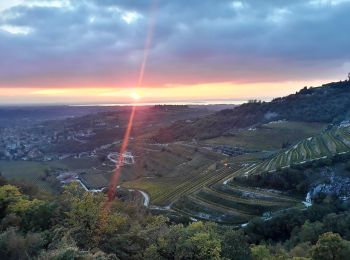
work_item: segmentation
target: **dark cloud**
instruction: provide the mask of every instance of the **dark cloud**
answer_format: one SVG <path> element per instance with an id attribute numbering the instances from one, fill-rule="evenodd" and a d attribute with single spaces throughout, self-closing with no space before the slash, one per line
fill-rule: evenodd
<path id="1" fill-rule="evenodd" d="M 242 1 L 212 0 L 179 0 L 175 1 L 161 0 L 105 0 L 37 1 L 27 0 L 23 3 L 1 11 L 0 20 L 0 86 L 16 86 L 111 85 L 132 85 L 136 82 L 150 20 L 155 19 L 155 29 L 145 81 L 146 85 L 186 84 L 223 81 L 246 82 L 293 80 L 301 80 L 332 76 L 350 61 L 350 36 L 347 32 L 350 21 L 350 1 L 342 0 L 303 0 L 287 1 L 271 0 L 267 1 L 253 0 Z"/>

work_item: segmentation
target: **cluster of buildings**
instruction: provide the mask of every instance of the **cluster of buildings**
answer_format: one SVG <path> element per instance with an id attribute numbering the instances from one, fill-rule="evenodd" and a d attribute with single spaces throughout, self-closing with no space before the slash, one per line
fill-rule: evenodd
<path id="1" fill-rule="evenodd" d="M 39 147 L 41 147 L 50 143 L 51 138 L 47 136 L 43 135 L 41 136 L 36 134 L 23 131 L 19 128 L 5 128 L 0 130 L 0 159 L 7 160 L 34 160 L 40 158 L 44 160 L 45 156 Z"/>
<path id="2" fill-rule="evenodd" d="M 62 132 L 54 131 L 51 134 L 37 129 L 29 129 L 12 127 L 14 128 L 4 128 L 0 129 L 0 160 L 25 160 L 48 161 L 56 159 L 64 159 L 70 157 L 96 157 L 96 151 L 79 153 L 77 154 L 59 154 L 51 152 L 46 152 L 50 146 L 56 144 L 67 141 L 72 140 L 82 143 L 86 142 L 95 135 L 94 131 L 91 129 L 75 131 L 71 130 Z"/>

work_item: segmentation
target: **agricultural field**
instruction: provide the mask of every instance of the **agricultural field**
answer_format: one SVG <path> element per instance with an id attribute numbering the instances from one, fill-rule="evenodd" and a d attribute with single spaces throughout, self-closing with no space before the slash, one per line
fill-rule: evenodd
<path id="1" fill-rule="evenodd" d="M 245 223 L 253 218 L 262 216 L 267 218 L 279 211 L 289 208 L 298 207 L 303 207 L 300 199 L 288 196 L 280 192 L 240 186 L 235 185 L 231 182 L 225 181 L 245 171 L 246 167 L 237 168 L 235 169 L 231 168 L 225 171 L 226 178 L 217 179 L 216 182 L 207 183 L 200 189 L 188 196 L 183 197 L 174 203 L 172 209 L 187 215 L 193 218 L 215 221 L 220 223 L 233 224 L 240 224 Z"/>
<path id="2" fill-rule="evenodd" d="M 41 178 L 44 177 L 46 171 L 50 169 L 47 165 L 37 162 L 13 161 L 0 161 L 0 171 L 2 176 L 9 179 L 18 180 L 23 180 L 37 185 L 43 189 L 48 191 L 52 191 L 50 185 Z"/>
<path id="3" fill-rule="evenodd" d="M 270 159 L 260 163 L 258 163 L 252 168 L 243 173 L 246 175 L 251 174 L 258 174 L 264 172 L 273 172 L 279 169 L 289 168 L 292 165 L 303 164 L 311 161 L 315 161 L 336 155 L 350 152 L 350 127 L 344 127 L 336 126 L 317 135 L 300 141 L 288 149 L 285 149 L 278 153 Z"/>
<path id="4" fill-rule="evenodd" d="M 222 165 L 221 161 L 225 159 L 224 156 L 205 149 L 193 147 L 193 146 L 179 143 L 166 146 L 159 150 L 149 151 L 141 157 L 135 157 L 140 162 L 136 163 L 144 166 L 139 170 L 144 172 L 143 177 L 138 179 L 122 183 L 123 187 L 143 190 L 150 194 L 152 204 L 165 206 L 171 203 L 175 199 L 185 194 L 189 194 L 196 188 L 200 188 L 201 184 L 211 180 L 211 178 L 219 178 L 216 169 Z M 126 166 L 123 170 L 123 176 L 129 170 Z"/>
<path id="5" fill-rule="evenodd" d="M 325 124 L 319 123 L 296 122 L 288 121 L 273 121 L 269 123 L 259 126 L 246 129 L 240 129 L 232 131 L 229 135 L 222 136 L 204 141 L 205 144 L 216 145 L 229 145 L 243 147 L 250 149 L 263 150 L 276 150 L 280 149 L 285 145 L 294 143 L 306 138 L 319 134 L 325 126 Z"/>
<path id="6" fill-rule="evenodd" d="M 280 167 L 288 167 L 292 164 L 302 164 L 306 162 L 332 156 L 350 151 L 350 127 L 334 127 L 328 130 L 322 130 L 325 126 L 321 124 L 311 124 L 306 128 L 304 123 L 304 129 L 298 137 L 307 136 L 304 140 L 299 140 L 288 148 L 280 149 L 278 153 L 268 155 L 266 151 L 238 156 L 225 158 L 209 167 L 204 167 L 192 172 L 187 176 L 163 178 L 142 178 L 132 182 L 126 182 L 122 186 L 144 190 L 150 195 L 152 206 L 157 209 L 161 208 L 170 210 L 197 219 L 209 220 L 227 224 L 240 224 L 245 223 L 255 217 L 267 218 L 291 208 L 299 208 L 304 207 L 303 198 L 294 196 L 280 191 L 257 188 L 239 185 L 231 180 L 236 176 L 255 174 L 264 171 L 273 171 Z M 278 127 L 279 131 L 291 122 L 284 122 L 268 124 L 271 128 Z M 294 127 L 298 129 L 298 123 L 293 123 Z M 267 130 L 256 130 L 256 133 Z M 312 133 L 316 133 L 313 137 L 309 137 Z M 257 136 L 253 138 L 267 138 Z"/>
<path id="7" fill-rule="evenodd" d="M 236 164 L 232 163 L 224 163 L 219 165 L 217 164 L 211 167 L 203 168 L 202 172 L 193 173 L 184 179 L 168 178 L 154 178 L 140 179 L 136 181 L 123 183 L 123 187 L 138 189 L 145 191 L 150 195 L 151 205 L 156 209 L 163 208 L 197 219 L 209 220 L 229 224 L 242 224 L 257 216 L 268 215 L 272 212 L 298 206 L 302 206 L 300 199 L 293 198 L 279 193 L 243 187 L 233 186 L 225 180 L 229 179 L 245 170 L 246 167 L 242 167 L 241 163 Z"/>
<path id="8" fill-rule="evenodd" d="M 57 161 L 40 162 L 32 161 L 0 161 L 0 171 L 2 176 L 9 179 L 19 180 L 23 180 L 37 185 L 45 190 L 50 192 L 54 191 L 50 185 L 45 179 L 46 174 L 53 171 L 57 170 L 66 171 L 73 171 L 77 170 L 95 168 L 100 164 L 96 161 L 88 159 L 76 158 L 68 158 L 63 160 Z M 94 175 L 96 175 L 96 170 L 91 170 L 94 171 Z"/>

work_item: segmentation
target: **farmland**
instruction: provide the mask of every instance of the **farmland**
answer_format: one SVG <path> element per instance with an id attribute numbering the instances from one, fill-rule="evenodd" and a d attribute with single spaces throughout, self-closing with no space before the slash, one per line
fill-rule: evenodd
<path id="1" fill-rule="evenodd" d="M 286 148 L 279 151 L 268 158 L 264 159 L 264 152 L 244 155 L 232 158 L 226 158 L 214 164 L 200 168 L 188 175 L 179 177 L 149 178 L 139 179 L 133 182 L 126 182 L 122 186 L 135 188 L 149 192 L 151 199 L 151 205 L 158 206 L 198 219 L 210 220 L 222 223 L 233 224 L 245 223 L 257 216 L 269 217 L 287 209 L 304 207 L 302 203 L 303 198 L 280 191 L 256 188 L 233 182 L 234 176 L 244 176 L 266 172 L 273 172 L 280 168 L 285 168 L 295 164 L 303 164 L 307 162 L 321 159 L 348 152 L 350 148 L 350 128 L 337 126 L 321 131 L 324 126 L 320 124 L 311 126 L 305 123 L 304 127 L 309 127 L 309 132 L 305 131 L 298 137 L 307 136 Z M 279 126 L 269 123 L 272 128 L 276 127 L 280 129 L 289 124 L 298 128 L 297 123 L 281 122 Z M 307 135 L 314 133 L 312 137 Z"/>
<path id="2" fill-rule="evenodd" d="M 310 137 L 301 141 L 289 148 L 285 149 L 278 153 L 270 159 L 256 165 L 243 174 L 258 174 L 264 172 L 273 172 L 279 169 L 289 168 L 292 165 L 303 164 L 309 162 L 328 158 L 338 154 L 346 153 L 350 151 L 350 127 L 341 127 L 335 126 L 329 130 L 325 131 L 318 135 L 313 137 Z"/>
<path id="3" fill-rule="evenodd" d="M 233 186 L 224 181 L 229 178 L 236 175 L 246 169 L 239 164 L 232 163 L 230 164 L 222 163 L 202 170 L 202 172 L 193 173 L 185 179 L 167 178 L 155 178 L 142 179 L 132 182 L 127 182 L 121 185 L 126 187 L 135 188 L 146 191 L 150 194 L 152 206 L 160 206 L 197 219 L 201 219 L 210 220 L 222 223 L 235 224 L 244 223 L 255 217 L 275 211 L 296 206 L 301 206 L 300 200 L 279 193 L 239 186 Z"/>
<path id="4" fill-rule="evenodd" d="M 87 169 L 98 166 L 98 164 L 96 161 L 85 159 L 78 159 L 70 158 L 65 160 L 57 161 L 44 162 L 28 161 L 0 161 L 0 171 L 3 177 L 10 179 L 17 180 L 23 180 L 37 185 L 43 189 L 47 191 L 54 191 L 47 181 L 45 181 L 45 177 L 48 172 L 57 170 L 70 171 L 80 170 L 83 168 Z M 96 173 L 93 174 L 96 176 Z"/>
<path id="5" fill-rule="evenodd" d="M 188 196 L 182 198 L 174 203 L 173 209 L 181 212 L 195 218 L 211 220 L 222 223 L 237 224 L 247 222 L 251 219 L 258 216 L 268 216 L 273 212 L 284 209 L 298 206 L 302 206 L 300 200 L 283 194 L 278 192 L 239 186 L 223 181 L 223 180 L 239 174 L 246 169 L 244 167 L 237 167 L 222 170 L 222 176 L 226 178 L 218 178 L 213 182 L 207 183 L 203 183 L 202 188 L 193 193 Z"/>
<path id="6" fill-rule="evenodd" d="M 28 182 L 32 182 L 45 190 L 52 191 L 48 183 L 42 180 L 42 178 L 45 174 L 45 170 L 49 170 L 49 167 L 40 163 L 34 162 L 18 162 L 4 161 L 0 161 L 0 171 L 3 177 L 16 180 L 24 180 Z"/>
<path id="7" fill-rule="evenodd" d="M 273 150 L 280 149 L 287 144 L 291 144 L 308 137 L 316 135 L 325 127 L 325 124 L 319 123 L 291 122 L 293 121 L 272 121 L 272 122 L 255 127 L 251 127 L 247 129 L 239 129 L 232 131 L 228 135 L 206 140 L 203 142 L 206 144 L 221 144 L 237 146 L 253 149 L 262 150 Z"/>

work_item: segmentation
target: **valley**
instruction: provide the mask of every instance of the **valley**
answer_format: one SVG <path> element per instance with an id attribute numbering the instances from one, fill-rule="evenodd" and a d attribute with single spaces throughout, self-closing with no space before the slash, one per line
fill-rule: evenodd
<path id="1" fill-rule="evenodd" d="M 59 193 L 62 187 L 77 180 L 85 190 L 105 192 L 116 169 L 121 168 L 121 173 L 118 180 L 117 194 L 132 193 L 130 198 L 148 206 L 148 210 L 156 214 L 184 217 L 194 220 L 206 220 L 233 225 L 241 225 L 257 217 L 268 219 L 290 209 L 306 207 L 305 198 L 309 190 L 321 184 L 302 172 L 312 167 L 333 167 L 332 160 L 338 156 L 347 156 L 350 150 L 350 124 L 346 117 L 339 117 L 339 121 L 325 121 L 324 117 L 311 122 L 293 114 L 284 115 L 266 110 L 265 115 L 251 118 L 251 110 L 255 111 L 257 107 L 276 106 L 281 112 L 281 102 L 293 106 L 291 102 L 300 103 L 302 99 L 310 99 L 310 93 L 315 93 L 318 99 L 331 93 L 348 92 L 346 85 L 341 88 L 333 83 L 326 86 L 305 91 L 267 103 L 254 102 L 245 104 L 237 108 L 224 110 L 218 112 L 207 107 L 171 106 L 137 107 L 129 140 L 127 150 L 120 154 L 124 133 L 127 126 L 131 108 L 125 107 L 64 119 L 44 120 L 27 127 L 19 125 L 15 128 L 3 127 L 0 171 L 4 177 L 32 182 L 50 192 Z M 247 119 L 240 122 L 231 121 L 232 126 L 221 134 L 211 134 L 222 115 L 238 113 L 242 117 Z M 192 129 L 186 135 L 171 141 L 182 126 Z M 118 165 L 119 156 L 123 159 L 122 165 Z M 210 121 L 212 126 L 206 128 Z"/>

